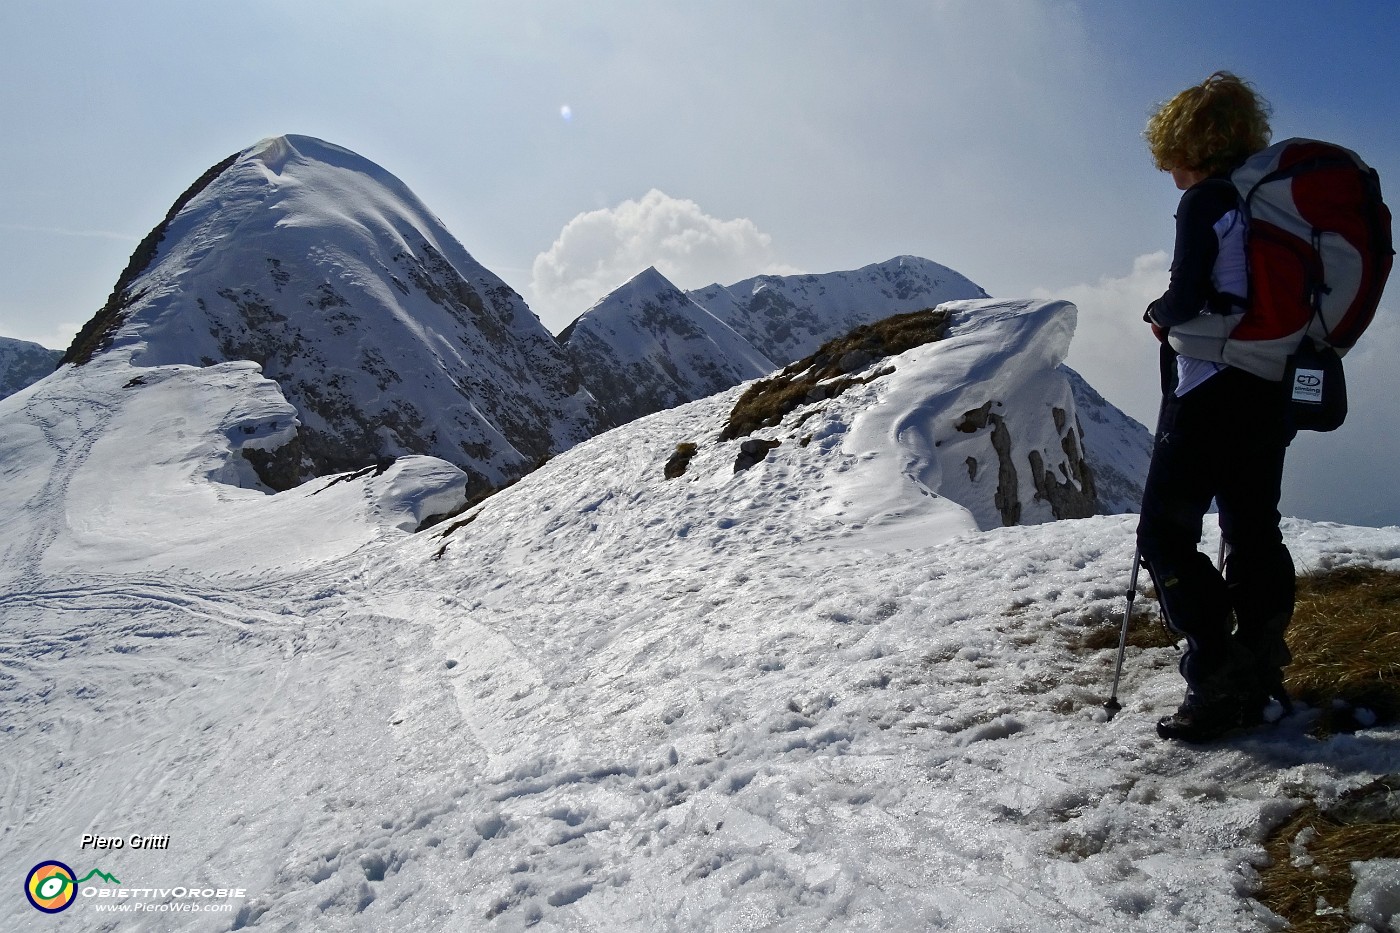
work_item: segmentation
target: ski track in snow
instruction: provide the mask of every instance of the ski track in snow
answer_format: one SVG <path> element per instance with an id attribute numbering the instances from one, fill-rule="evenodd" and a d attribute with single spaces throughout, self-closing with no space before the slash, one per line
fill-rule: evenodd
<path id="1" fill-rule="evenodd" d="M 0 856 L 18 889 L 28 867 L 48 857 L 113 873 L 127 886 L 216 885 L 247 889 L 232 914 L 103 914 L 84 901 L 55 921 L 19 904 L 0 912 L 0 929 L 167 930 L 493 930 L 1115 931 L 1269 930 L 1265 911 L 1247 897 L 1266 833 L 1309 794 L 1336 795 L 1397 762 L 1395 728 L 1311 739 L 1309 714 L 1200 750 L 1158 741 L 1151 724 L 1180 700 L 1175 649 L 1130 650 L 1116 719 L 1103 721 L 1114 653 L 1072 647 L 1087 627 L 1117 626 L 1131 557 L 1133 516 L 1110 516 L 949 536 L 956 506 L 925 503 L 905 521 L 841 520 L 874 452 L 847 449 L 849 415 L 884 391 L 874 382 L 805 424 L 811 445 L 785 444 L 744 474 L 731 469 L 737 446 L 712 439 L 737 391 L 650 417 L 575 448 L 473 510 L 471 524 L 406 535 L 370 477 L 255 501 L 227 493 L 199 516 L 233 556 L 258 553 L 255 565 L 216 559 L 206 537 L 180 537 L 189 515 L 144 518 L 180 545 L 168 556 L 139 547 L 104 573 L 72 530 L 95 505 L 121 524 L 121 499 L 74 498 L 72 477 L 92 464 L 93 437 L 122 411 L 120 397 L 18 402 L 42 434 L 8 435 L 3 463 L 20 462 L 4 500 L 26 504 L 7 521 L 0 584 Z M 1400 567 L 1400 531 L 1288 522 L 1288 540 L 1304 569 L 1355 563 Z M 82 833 L 170 835 L 168 851 L 91 852 L 77 848 Z M 662 480 L 665 459 L 685 439 L 702 446 L 684 478 Z"/>

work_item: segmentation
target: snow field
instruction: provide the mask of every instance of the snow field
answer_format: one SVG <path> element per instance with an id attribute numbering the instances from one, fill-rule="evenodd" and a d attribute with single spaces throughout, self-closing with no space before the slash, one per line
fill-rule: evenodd
<path id="1" fill-rule="evenodd" d="M 747 472 L 732 472 L 739 443 L 714 440 L 739 390 L 643 419 L 574 448 L 461 517 L 414 536 L 405 525 L 457 494 L 453 472 L 423 457 L 379 475 L 324 478 L 274 497 L 228 484 L 233 444 L 269 436 L 276 406 L 257 371 L 236 365 L 138 370 L 117 359 L 54 378 L 0 403 L 6 482 L 0 492 L 0 735 L 0 860 L 20 873 L 45 858 L 112 872 L 125 887 L 198 883 L 247 889 L 231 914 L 105 914 L 80 901 L 59 922 L 79 930 L 618 930 L 1161 931 L 1270 929 L 1271 918 L 1248 895 L 1266 833 L 1309 794 L 1329 798 L 1395 767 L 1394 727 L 1319 740 L 1306 735 L 1311 713 L 1207 749 L 1159 742 L 1151 724 L 1181 699 L 1174 649 L 1129 650 L 1116 719 L 1104 721 L 1114 653 L 1074 648 L 1086 626 L 1117 626 L 1131 561 L 1133 517 L 1112 516 L 979 531 L 970 511 L 908 473 L 910 434 L 866 431 L 859 412 L 906 404 L 912 361 L 897 370 L 769 433 L 785 442 Z M 1303 569 L 1360 563 L 1400 567 L 1400 531 L 1290 522 L 1285 531 Z M 171 835 L 167 851 L 82 852 L 77 840 L 85 833 Z M 50 929 L 55 922 L 21 905 L 0 913 L 1 929 Z M 662 466 L 681 440 L 700 446 L 685 476 L 666 481 Z M 863 494 L 897 486 L 908 507 L 875 509 Z"/>

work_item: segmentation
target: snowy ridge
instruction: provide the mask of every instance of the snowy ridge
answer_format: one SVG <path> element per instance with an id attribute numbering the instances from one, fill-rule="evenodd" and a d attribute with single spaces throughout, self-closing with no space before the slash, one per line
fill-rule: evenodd
<path id="1" fill-rule="evenodd" d="M 727 286 L 713 285 L 687 293 L 692 299 L 748 340 L 750 344 L 778 365 L 785 365 L 815 352 L 820 345 L 857 327 L 895 314 L 926 309 L 950 300 L 988 297 L 985 291 L 963 276 L 933 261 L 912 256 L 902 256 L 855 270 L 813 275 L 762 275 Z"/>
<path id="2" fill-rule="evenodd" d="M 1093 515 L 1098 505 L 1090 474 L 1084 466 L 1084 439 L 1078 431 L 1071 389 L 1060 367 L 1072 336 L 1077 312 L 1069 303 L 968 301 L 943 304 L 952 314 L 946 338 L 895 358 L 895 371 L 877 390 L 880 402 L 855 415 L 842 447 L 865 462 L 855 483 L 843 476 L 842 513 L 855 509 L 860 521 L 902 519 L 935 494 L 964 506 L 981 529 Z M 1059 502 L 1049 486 L 1064 486 L 1072 503 Z M 921 499 L 909 496 L 911 486 L 926 494 Z"/>
<path id="3" fill-rule="evenodd" d="M 1248 894 L 1265 834 L 1308 795 L 1330 798 L 1394 768 L 1400 729 L 1312 738 L 1308 711 L 1273 728 L 1201 750 L 1158 741 L 1151 723 L 1181 699 L 1174 649 L 1130 650 L 1116 719 L 1102 721 L 1114 653 L 1075 647 L 1085 630 L 1115 623 L 1132 554 L 1132 517 L 1103 516 L 984 531 L 909 452 L 941 454 L 939 428 L 910 432 L 913 411 L 941 421 L 993 394 L 1020 408 L 1055 374 L 1070 308 L 1055 302 L 965 304 L 948 344 L 894 357 L 894 370 L 763 433 L 785 441 L 750 469 L 734 472 L 735 442 L 716 437 L 739 388 L 645 418 L 578 445 L 468 512 L 418 535 L 404 530 L 427 507 L 459 498 L 463 476 L 440 461 L 415 457 L 385 472 L 322 478 L 276 496 L 237 486 L 239 448 L 275 442 L 292 412 L 274 384 L 249 364 L 137 366 L 112 353 L 0 402 L 0 733 L 0 860 L 22 868 L 50 858 L 111 873 L 127 892 L 190 885 L 243 889 L 228 914 L 157 912 L 104 917 L 97 896 L 78 899 L 63 922 L 80 929 L 581 930 L 1041 931 L 1266 931 L 1276 923 Z M 1400 570 L 1400 531 L 1288 522 L 1284 531 L 1302 568 L 1374 563 Z M 83 851 L 81 834 L 168 833 L 169 850 Z M 998 374 L 991 390 L 931 365 L 936 354 Z M 680 439 L 699 446 L 685 475 L 666 480 L 662 469 Z M 1039 435 L 1050 449 L 1064 438 L 1043 408 Z M 52 923 L 18 903 L 7 924 Z M 903 490 L 905 508 L 892 520 L 887 477 Z M 1064 375 L 1050 406 L 1073 399 Z M 918 384 L 947 404 L 915 403 Z M 1016 368 L 1003 363 L 1021 323 Z"/>
<path id="4" fill-rule="evenodd" d="M 735 332 L 681 292 L 653 267 L 645 270 L 593 306 L 558 336 L 592 394 L 604 404 L 614 425 L 716 393 L 777 368 Z"/>
<path id="5" fill-rule="evenodd" d="M 439 456 L 493 485 L 517 476 L 545 457 L 597 432 L 602 411 L 583 388 L 559 347 L 515 292 L 479 265 L 396 177 L 352 152 L 309 137 L 287 136 L 264 141 L 241 154 L 168 221 L 154 261 L 126 289 L 131 299 L 107 352 L 127 354 L 137 365 L 200 364 L 244 359 L 257 362 L 297 409 L 301 424 L 286 483 L 413 453 Z"/>
<path id="6" fill-rule="evenodd" d="M 0 336 L 0 399 L 15 393 L 52 373 L 61 357 L 61 352 L 48 349 L 39 344 Z"/>
<path id="7" fill-rule="evenodd" d="M 1074 329 L 1075 308 L 1064 301 L 952 301 L 947 338 L 873 363 L 865 374 L 873 378 L 835 397 L 803 405 L 775 425 L 752 436 L 776 444 L 759 463 L 736 476 L 735 462 L 746 439 L 718 440 L 743 386 L 661 414 L 589 442 L 588 467 L 614 479 L 564 478 L 564 488 L 581 488 L 597 510 L 638 507 L 664 515 L 677 507 L 670 497 L 683 495 L 691 508 L 720 515 L 761 507 L 760 531 L 826 547 L 868 549 L 932 546 L 958 536 L 1011 523 L 1036 524 L 1065 517 L 1039 488 L 1031 466 L 1037 462 L 1056 477 L 1074 477 L 1082 473 L 1082 441 L 1077 433 L 1072 390 L 1060 364 Z M 667 483 L 667 504 L 645 502 L 625 487 L 651 488 L 638 463 L 654 464 L 657 477 L 673 447 L 686 441 L 699 447 L 685 474 Z M 552 547 L 564 545 L 554 514 L 514 515 L 509 521 L 524 540 L 549 539 Z M 987 409 L 996 416 L 969 431 L 968 416 Z M 1076 516 L 1094 514 L 1087 488 L 1075 487 L 1085 495 Z M 556 482 L 571 457 L 561 454 L 548 482 Z M 998 482 L 1003 460 L 1014 479 L 1008 486 Z M 663 438 L 652 424 L 672 425 L 672 434 Z M 647 438 L 645 455 L 636 449 L 639 438 Z M 992 437 L 1002 423 L 1005 442 Z M 752 532 L 734 530 L 736 539 Z M 493 503 L 482 514 L 496 514 Z"/>

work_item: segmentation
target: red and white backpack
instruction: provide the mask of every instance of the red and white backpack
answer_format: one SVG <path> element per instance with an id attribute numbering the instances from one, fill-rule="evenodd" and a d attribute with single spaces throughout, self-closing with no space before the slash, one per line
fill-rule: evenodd
<path id="1" fill-rule="evenodd" d="M 1201 321 L 1203 330 L 1193 338 L 1193 323 L 1173 329 L 1171 337 L 1186 338 L 1193 354 L 1200 354 L 1200 339 L 1215 337 L 1218 360 L 1272 380 L 1284 380 L 1303 429 L 1329 430 L 1340 424 L 1346 410 L 1339 358 L 1354 346 L 1375 315 L 1394 258 L 1390 213 L 1382 198 L 1378 176 L 1355 152 L 1327 142 L 1293 137 L 1254 154 L 1231 175 L 1247 225 L 1246 253 L 1250 294 L 1247 309 L 1222 333 L 1224 321 Z M 1324 398 L 1324 382 L 1331 371 L 1342 398 Z M 1317 406 L 1320 417 L 1309 422 L 1310 406 Z M 1324 404 L 1332 411 L 1320 414 Z"/>

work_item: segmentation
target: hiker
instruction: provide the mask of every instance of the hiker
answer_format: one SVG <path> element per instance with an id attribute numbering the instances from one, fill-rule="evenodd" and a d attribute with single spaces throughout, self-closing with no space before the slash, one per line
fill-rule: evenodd
<path id="1" fill-rule="evenodd" d="M 1294 434 L 1280 383 L 1233 366 L 1193 356 L 1190 336 L 1173 337 L 1172 328 L 1191 323 L 1188 333 L 1212 326 L 1202 315 L 1225 315 L 1246 306 L 1245 221 L 1229 173 L 1269 143 L 1268 104 L 1250 86 L 1229 72 L 1218 72 L 1199 85 L 1183 91 L 1152 114 L 1144 134 L 1157 168 L 1168 173 L 1182 193 L 1176 217 L 1176 237 L 1168 288 L 1143 315 L 1161 341 L 1162 402 L 1137 533 L 1142 562 L 1152 577 L 1165 622 L 1188 642 L 1179 668 L 1186 683 L 1186 697 L 1176 712 L 1159 720 L 1157 729 L 1162 738 L 1205 743 L 1235 728 L 1260 724 L 1273 697 L 1288 707 L 1281 674 L 1291 658 L 1283 636 L 1294 608 L 1294 567 L 1280 530 L 1279 501 L 1285 454 Z M 1214 499 L 1228 556 L 1223 573 L 1198 549 L 1204 517 Z"/>

